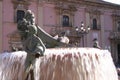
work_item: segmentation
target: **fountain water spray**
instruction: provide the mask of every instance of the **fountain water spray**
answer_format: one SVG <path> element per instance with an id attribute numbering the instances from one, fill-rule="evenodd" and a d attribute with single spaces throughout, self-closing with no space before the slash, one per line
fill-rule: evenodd
<path id="1" fill-rule="evenodd" d="M 44 56 L 37 59 L 35 66 L 34 73 L 35 80 L 118 80 L 117 72 L 112 59 L 111 56 L 110 52 L 106 50 L 102 50 L 93 48 L 56 48 L 52 49 L 47 49 Z M 24 70 L 24 64 L 26 56 L 26 52 L 22 51 L 16 51 L 18 52 L 6 53 L 0 54 L 0 80 L 23 80 Z M 30 80 L 30 78 L 28 79 Z"/>

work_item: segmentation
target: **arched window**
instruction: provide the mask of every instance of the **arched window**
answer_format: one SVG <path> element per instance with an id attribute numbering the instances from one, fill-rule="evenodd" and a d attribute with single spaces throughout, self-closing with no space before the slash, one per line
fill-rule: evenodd
<path id="1" fill-rule="evenodd" d="M 23 19 L 23 18 L 25 14 L 26 13 L 22 10 L 17 10 L 17 22 Z"/>
<path id="2" fill-rule="evenodd" d="M 93 22 L 93 29 L 97 29 L 97 21 L 94 17 Z"/>
<path id="3" fill-rule="evenodd" d="M 63 18 L 62 23 L 63 27 L 69 27 L 69 16 L 65 15 L 63 15 Z"/>

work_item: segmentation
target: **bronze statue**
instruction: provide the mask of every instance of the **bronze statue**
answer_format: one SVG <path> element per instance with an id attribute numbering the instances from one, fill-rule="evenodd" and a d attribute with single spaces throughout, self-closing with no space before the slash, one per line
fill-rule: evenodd
<path id="1" fill-rule="evenodd" d="M 43 43 L 41 39 L 37 36 L 37 28 L 35 24 L 35 18 L 33 13 L 29 10 L 26 12 L 25 18 L 24 16 L 23 20 L 18 23 L 18 30 L 19 30 L 23 33 L 21 34 L 22 36 L 24 50 L 27 52 L 27 55 L 25 63 L 25 71 L 26 75 L 25 73 L 25 78 L 27 78 L 27 75 L 31 72 L 29 71 L 33 70 L 36 59 L 36 58 L 40 58 L 38 57 L 43 56 L 46 48 Z"/>

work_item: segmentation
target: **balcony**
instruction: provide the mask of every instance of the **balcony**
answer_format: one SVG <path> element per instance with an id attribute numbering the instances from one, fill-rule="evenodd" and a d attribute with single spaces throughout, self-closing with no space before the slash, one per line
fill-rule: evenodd
<path id="1" fill-rule="evenodd" d="M 111 31 L 110 34 L 110 39 L 119 40 L 120 40 L 120 32 L 118 31 Z"/>
<path id="2" fill-rule="evenodd" d="M 92 23 L 91 28 L 93 30 L 101 30 L 101 25 L 96 25 L 94 28 Z"/>

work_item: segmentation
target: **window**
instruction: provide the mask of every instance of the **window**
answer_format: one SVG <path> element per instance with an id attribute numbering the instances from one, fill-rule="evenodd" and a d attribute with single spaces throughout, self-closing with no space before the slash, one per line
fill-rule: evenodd
<path id="1" fill-rule="evenodd" d="M 94 17 L 93 22 L 93 29 L 97 29 L 97 21 Z"/>
<path id="2" fill-rule="evenodd" d="M 118 21 L 118 23 L 117 30 L 120 31 L 120 21 Z"/>
<path id="3" fill-rule="evenodd" d="M 62 23 L 63 27 L 68 27 L 69 25 L 69 16 L 65 15 L 63 15 L 63 22 Z"/>
<path id="4" fill-rule="evenodd" d="M 26 13 L 22 10 L 17 10 L 17 22 L 23 19 L 23 18 L 25 14 Z"/>

